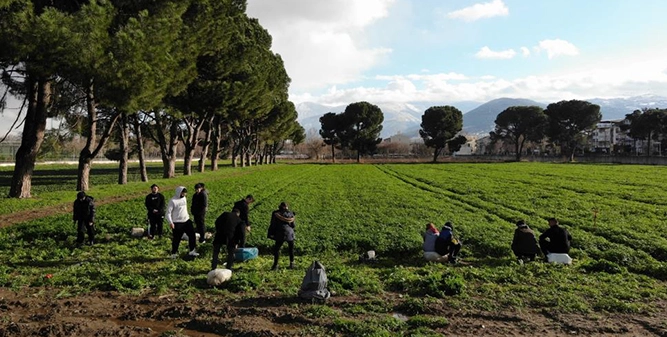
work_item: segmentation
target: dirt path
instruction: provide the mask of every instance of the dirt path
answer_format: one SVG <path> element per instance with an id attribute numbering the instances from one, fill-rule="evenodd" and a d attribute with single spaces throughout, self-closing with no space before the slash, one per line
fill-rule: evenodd
<path id="1" fill-rule="evenodd" d="M 58 299 L 57 290 L 29 288 L 16 292 L 0 287 L 0 337 L 9 336 L 164 336 L 297 336 L 310 335 L 311 328 L 329 334 L 334 317 L 314 318 L 303 312 L 312 306 L 295 298 L 284 298 L 268 296 L 247 299 L 227 300 L 198 293 L 191 298 L 181 299 L 173 295 L 154 296 L 146 295 L 137 296 L 100 292 Z M 519 312 L 462 312 L 444 307 L 435 308 L 433 314 L 447 318 L 450 324 L 433 329 L 441 334 L 463 336 L 516 336 L 529 335 L 552 336 L 578 335 L 593 336 L 667 336 L 665 304 L 655 316 L 595 314 L 589 317 L 580 315 L 564 315 L 526 310 Z M 344 308 L 365 301 L 359 297 L 332 297 L 326 305 L 338 312 L 344 312 Z M 353 319 L 365 320 L 362 313 Z"/>

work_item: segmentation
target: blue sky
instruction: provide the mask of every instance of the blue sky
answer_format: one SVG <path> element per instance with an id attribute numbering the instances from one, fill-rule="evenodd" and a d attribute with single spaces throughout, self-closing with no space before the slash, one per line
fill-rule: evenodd
<path id="1" fill-rule="evenodd" d="M 274 51 L 282 55 L 292 82 L 290 98 L 296 102 L 311 101 L 326 104 L 346 104 L 357 100 L 382 101 L 431 101 L 445 103 L 466 100 L 483 101 L 500 97 L 518 97 L 546 101 L 600 97 L 625 97 L 644 94 L 667 95 L 667 56 L 666 21 L 662 16 L 667 10 L 667 1 L 647 0 L 483 0 L 479 1 L 459 0 L 447 1 L 425 0 L 249 0 L 249 14 L 258 18 L 274 37 Z"/>

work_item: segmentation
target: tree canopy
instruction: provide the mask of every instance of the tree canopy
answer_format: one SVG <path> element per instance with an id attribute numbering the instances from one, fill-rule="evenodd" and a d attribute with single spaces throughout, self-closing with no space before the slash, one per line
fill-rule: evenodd
<path id="1" fill-rule="evenodd" d="M 524 145 L 526 141 L 540 141 L 544 137 L 547 117 L 544 113 L 543 109 L 537 106 L 512 106 L 499 113 L 495 121 L 496 126 L 494 132 L 490 135 L 495 139 L 499 139 L 508 140 L 515 145 L 516 160 L 520 161 Z"/>
<path id="2" fill-rule="evenodd" d="M 438 157 L 448 144 L 449 141 L 453 140 L 462 129 L 463 121 L 463 115 L 461 111 L 452 106 L 434 106 L 427 109 L 422 116 L 421 129 L 418 131 L 426 146 L 434 149 L 433 162 L 436 162 Z M 461 142 L 460 138 L 451 144 L 455 146 Z M 450 151 L 454 151 L 450 147 Z M 459 150 L 461 145 L 458 145 Z"/>
<path id="3" fill-rule="evenodd" d="M 592 130 L 602 118 L 599 106 L 586 101 L 573 100 L 549 104 L 545 112 L 548 118 L 546 134 L 551 141 L 561 147 L 561 152 L 570 152 L 570 160 L 574 160 L 574 154 L 577 147 L 583 143 L 588 132 Z"/>
<path id="4" fill-rule="evenodd" d="M 363 101 L 349 104 L 346 108 L 341 117 L 341 126 L 339 136 L 343 144 L 347 144 L 352 149 L 357 151 L 357 162 L 360 162 L 360 156 L 374 153 L 378 144 L 382 141 L 380 134 L 382 130 L 382 123 L 384 119 L 384 115 L 379 107 L 367 102 Z"/>

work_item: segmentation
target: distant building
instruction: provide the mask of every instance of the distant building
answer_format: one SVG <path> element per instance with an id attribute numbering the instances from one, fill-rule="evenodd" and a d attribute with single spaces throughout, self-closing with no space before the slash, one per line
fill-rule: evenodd
<path id="1" fill-rule="evenodd" d="M 455 155 L 473 155 L 477 153 L 477 137 L 473 136 L 467 136 L 467 142 L 461 146 L 460 150 L 456 152 L 455 151 Z"/>
<path id="2" fill-rule="evenodd" d="M 399 133 L 383 140 L 384 143 L 402 144 L 406 144 L 406 145 L 411 143 L 411 139 L 407 136 L 401 133 Z"/>

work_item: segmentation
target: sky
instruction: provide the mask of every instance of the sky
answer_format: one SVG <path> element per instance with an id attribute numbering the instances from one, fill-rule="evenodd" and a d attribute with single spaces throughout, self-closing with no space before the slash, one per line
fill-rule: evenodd
<path id="1" fill-rule="evenodd" d="M 248 15 L 257 18 L 273 37 L 273 51 L 281 55 L 291 79 L 290 98 L 294 103 L 313 102 L 328 105 L 345 105 L 362 100 L 372 102 L 436 102 L 445 104 L 463 101 L 483 102 L 500 97 L 525 98 L 547 103 L 568 99 L 627 97 L 642 95 L 667 96 L 667 22 L 662 14 L 667 13 L 667 1 L 655 0 L 393 0 L 248 0 Z"/>

